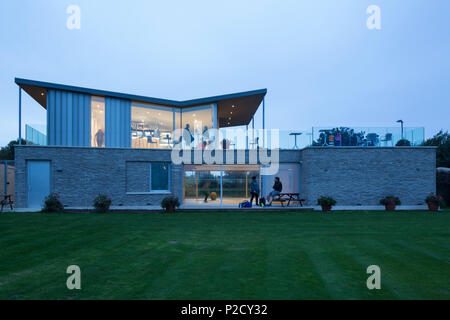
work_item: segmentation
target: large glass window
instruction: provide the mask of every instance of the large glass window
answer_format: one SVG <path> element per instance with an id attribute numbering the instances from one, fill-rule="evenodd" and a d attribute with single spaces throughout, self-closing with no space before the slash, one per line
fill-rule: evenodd
<path id="1" fill-rule="evenodd" d="M 222 180 L 223 186 L 223 203 L 239 203 L 250 198 L 250 184 L 254 175 L 259 184 L 259 165 L 227 165 L 223 167 L 223 176 Z"/>
<path id="2" fill-rule="evenodd" d="M 220 185 L 221 173 L 219 165 L 202 165 L 198 166 L 194 165 L 186 165 L 184 173 L 184 201 L 188 203 L 220 203 Z"/>
<path id="3" fill-rule="evenodd" d="M 169 191 L 169 179 L 170 175 L 169 173 L 170 165 L 167 163 L 152 163 L 150 166 L 150 181 L 151 191 Z"/>
<path id="4" fill-rule="evenodd" d="M 222 169 L 220 165 L 184 165 L 184 202 L 189 203 L 214 203 L 237 204 L 250 198 L 250 183 L 254 175 L 259 183 L 259 165 L 222 165 Z"/>
<path id="5" fill-rule="evenodd" d="M 134 148 L 171 148 L 173 141 L 173 109 L 168 107 L 161 107 L 152 105 L 137 103 L 132 104 L 131 124 L 132 146 Z"/>
<path id="6" fill-rule="evenodd" d="M 212 137 L 208 136 L 206 129 L 212 129 L 214 124 L 213 117 L 213 105 L 206 105 L 208 106 L 203 106 L 188 108 L 182 110 L 182 128 L 186 130 L 183 134 L 183 137 L 187 144 L 189 144 L 189 140 L 191 140 L 191 147 L 201 147 L 202 144 L 208 144 L 212 142 Z"/>
<path id="7" fill-rule="evenodd" d="M 91 147 L 105 147 L 105 102 L 104 98 L 100 97 L 92 97 L 91 100 Z"/>

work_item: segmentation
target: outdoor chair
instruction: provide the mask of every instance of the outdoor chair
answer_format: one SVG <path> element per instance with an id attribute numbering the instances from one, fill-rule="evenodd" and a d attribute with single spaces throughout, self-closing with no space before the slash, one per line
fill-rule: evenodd
<path id="1" fill-rule="evenodd" d="M 2 213 L 4 206 L 10 206 L 11 210 L 13 210 L 13 206 L 14 202 L 13 203 L 12 196 L 10 195 L 4 195 L 2 200 L 0 201 L 1 207 L 0 213 L 1 211 Z"/>

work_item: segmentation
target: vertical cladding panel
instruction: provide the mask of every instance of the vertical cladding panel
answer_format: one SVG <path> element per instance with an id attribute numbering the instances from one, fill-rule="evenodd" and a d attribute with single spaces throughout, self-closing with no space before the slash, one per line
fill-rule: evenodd
<path id="1" fill-rule="evenodd" d="M 61 142 L 61 93 L 60 91 L 56 91 L 55 98 L 55 106 L 54 104 L 55 110 L 55 145 L 62 145 Z"/>
<path id="2" fill-rule="evenodd" d="M 47 144 L 50 145 L 55 145 L 55 122 L 56 124 L 55 117 L 55 91 L 53 90 L 48 90 L 47 97 L 47 117 L 48 121 L 47 122 Z"/>
<path id="3" fill-rule="evenodd" d="M 73 120 L 74 116 L 73 111 L 73 96 L 70 92 L 67 96 L 67 116 L 68 114 L 67 121 L 67 145 L 70 146 L 76 145 L 75 137 L 77 135 L 72 133 L 74 133 L 73 126 Z"/>
<path id="4" fill-rule="evenodd" d="M 48 102 L 47 106 L 48 118 L 48 144 L 59 146 L 89 146 L 90 124 L 90 95 L 58 90 L 49 89 L 48 92 Z"/>
<path id="5" fill-rule="evenodd" d="M 84 100 L 84 105 L 83 112 L 84 116 L 83 127 L 84 141 L 84 145 L 86 145 L 90 146 L 90 136 L 91 124 L 90 119 L 91 115 L 91 111 L 90 96 L 86 95 L 83 95 L 85 96 L 79 98 Z"/>
<path id="6" fill-rule="evenodd" d="M 106 147 L 121 148 L 129 148 L 131 144 L 130 128 L 131 124 L 131 101 L 128 100 L 106 97 L 105 102 L 105 109 L 106 114 L 105 118 L 106 124 Z"/>
<path id="7" fill-rule="evenodd" d="M 68 94 L 62 94 L 61 97 L 61 119 L 62 123 L 61 128 L 61 144 L 64 145 L 68 145 L 68 132 L 67 121 L 69 116 L 68 113 L 68 104 L 67 102 Z"/>
<path id="8" fill-rule="evenodd" d="M 79 123 L 78 112 L 77 108 L 72 108 L 72 115 L 73 113 L 72 122 L 72 127 L 74 132 L 76 132 L 77 131 L 79 127 Z M 80 135 L 75 134 L 73 138 L 73 144 L 74 146 L 78 146 L 82 145 L 80 144 L 81 139 Z M 73 95 L 72 98 L 72 105 L 77 107 L 78 103 L 77 95 Z"/>

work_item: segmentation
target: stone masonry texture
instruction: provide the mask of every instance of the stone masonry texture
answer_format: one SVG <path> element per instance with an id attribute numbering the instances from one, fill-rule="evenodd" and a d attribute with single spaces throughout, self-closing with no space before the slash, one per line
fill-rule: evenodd
<path id="1" fill-rule="evenodd" d="M 24 147 L 16 147 L 16 186 L 15 190 L 16 208 L 27 208 L 27 160 L 51 160 L 51 183 L 52 191 L 60 194 L 62 203 L 66 206 L 73 207 L 91 207 L 94 199 L 99 194 L 106 194 L 111 197 L 113 206 L 133 206 L 160 205 L 161 201 L 167 194 L 161 193 L 149 194 L 149 164 L 153 162 L 171 162 L 170 150 L 118 149 L 107 148 L 61 147 L 22 146 Z M 182 186 L 183 180 L 182 165 L 171 165 L 170 182 L 171 194 L 182 198 Z"/>
<path id="2" fill-rule="evenodd" d="M 323 195 L 332 197 L 337 201 L 337 205 L 379 205 L 379 201 L 383 196 L 392 195 L 399 197 L 403 205 L 413 205 L 424 204 L 425 197 L 431 192 L 436 192 L 436 150 L 432 147 L 355 148 L 347 147 L 321 148 L 317 147 L 302 149 L 301 187 L 302 191 L 302 197 L 306 199 L 308 205 L 316 205 L 317 199 Z"/>
<path id="3" fill-rule="evenodd" d="M 361 148 L 344 147 L 328 148 L 312 147 L 301 150 L 281 150 L 279 154 L 280 163 L 298 163 L 301 168 L 300 192 L 307 205 L 315 205 L 318 197 L 325 195 L 331 196 L 336 199 L 338 205 L 378 205 L 380 198 L 387 195 L 397 195 L 405 205 L 423 204 L 426 196 L 431 192 L 436 192 L 436 161 L 435 148 L 431 147 Z M 135 206 L 158 205 L 168 193 L 149 193 L 149 165 L 153 162 L 164 162 L 171 163 L 171 150 L 70 147 L 20 146 L 15 148 L 15 199 L 17 208 L 27 208 L 27 160 L 51 160 L 51 190 L 60 194 L 63 205 L 71 207 L 90 207 L 98 194 L 107 194 L 112 198 L 113 206 Z M 178 197 L 182 202 L 183 194 L 183 166 L 170 164 L 170 193 Z"/>

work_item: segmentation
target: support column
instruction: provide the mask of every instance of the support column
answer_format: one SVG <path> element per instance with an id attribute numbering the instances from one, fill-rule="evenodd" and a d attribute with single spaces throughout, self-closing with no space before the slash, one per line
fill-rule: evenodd
<path id="1" fill-rule="evenodd" d="M 223 203 L 223 166 L 221 163 L 220 168 L 220 205 L 224 204 Z"/>
<path id="2" fill-rule="evenodd" d="M 245 149 L 248 150 L 249 143 L 248 142 L 248 125 L 246 125 L 246 142 Z"/>
<path id="3" fill-rule="evenodd" d="M 263 113 L 262 120 L 263 136 L 263 149 L 265 146 L 265 139 L 266 135 L 265 130 L 265 97 L 264 95 L 263 102 Z"/>
<path id="4" fill-rule="evenodd" d="M 251 142 L 252 146 L 255 146 L 255 133 L 254 128 L 255 130 L 254 121 L 254 117 L 252 117 L 252 144 Z"/>
<path id="5" fill-rule="evenodd" d="M 22 143 L 22 136 L 21 132 L 22 126 L 22 89 L 19 84 L 19 145 L 23 144 Z"/>
<path id="6" fill-rule="evenodd" d="M 4 195 L 5 197 L 8 193 L 7 191 L 8 179 L 8 162 L 6 159 L 4 162 L 4 178 L 5 176 L 4 181 Z"/>

